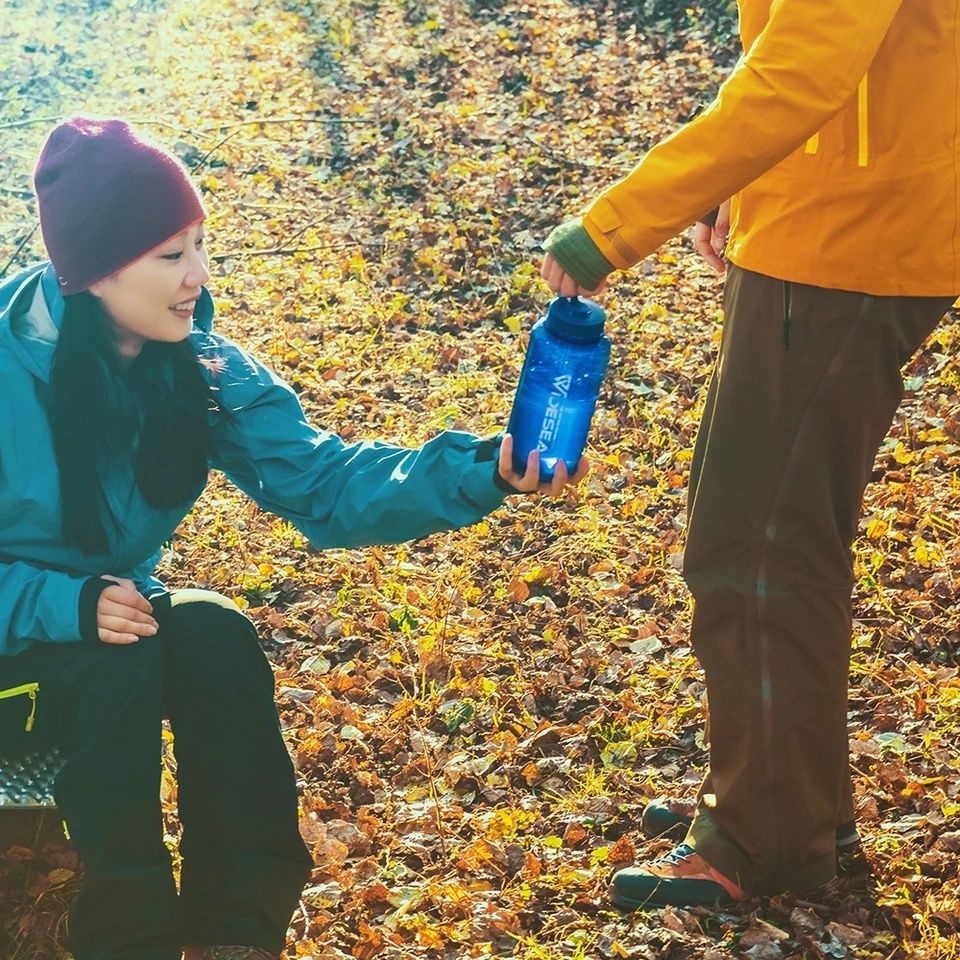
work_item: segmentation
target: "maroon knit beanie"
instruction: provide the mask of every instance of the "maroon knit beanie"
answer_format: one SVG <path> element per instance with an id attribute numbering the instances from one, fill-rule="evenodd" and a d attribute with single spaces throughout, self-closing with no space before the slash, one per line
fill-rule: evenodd
<path id="1" fill-rule="evenodd" d="M 206 216 L 201 200 L 184 167 L 176 157 L 138 134 L 124 120 L 75 117 L 58 124 L 48 136 L 33 172 L 43 238 L 64 295 L 76 293 L 111 275 Z"/>

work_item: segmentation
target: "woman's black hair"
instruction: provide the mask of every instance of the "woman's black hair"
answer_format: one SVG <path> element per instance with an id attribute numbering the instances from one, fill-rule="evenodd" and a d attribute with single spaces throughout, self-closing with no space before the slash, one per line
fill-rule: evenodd
<path id="1" fill-rule="evenodd" d="M 216 405 L 199 363 L 196 351 L 189 340 L 173 343 L 148 341 L 130 365 L 122 365 L 110 322 L 99 300 L 88 291 L 65 297 L 65 308 L 52 366 L 50 416 L 54 450 L 58 467 L 65 542 L 89 554 L 109 553 L 111 527 L 117 531 L 119 522 L 105 495 L 103 477 L 130 468 L 146 503 L 158 509 L 170 509 L 192 502 L 206 482 L 211 445 L 210 410 Z"/>

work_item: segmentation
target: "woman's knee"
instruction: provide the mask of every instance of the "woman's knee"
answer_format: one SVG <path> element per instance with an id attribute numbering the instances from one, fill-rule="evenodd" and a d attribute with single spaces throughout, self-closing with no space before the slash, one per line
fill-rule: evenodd
<path id="1" fill-rule="evenodd" d="M 230 686 L 235 696 L 237 686 L 269 689 L 272 695 L 273 678 L 252 623 L 232 602 L 205 591 L 190 591 L 190 599 L 182 600 L 175 595 L 162 635 L 167 646 L 168 667 L 182 684 L 191 677 L 201 684 L 215 679 L 219 685 Z"/>

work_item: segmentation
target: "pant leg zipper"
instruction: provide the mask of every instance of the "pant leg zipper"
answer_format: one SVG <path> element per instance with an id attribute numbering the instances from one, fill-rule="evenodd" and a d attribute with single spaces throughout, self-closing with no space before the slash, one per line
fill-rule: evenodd
<path id="1" fill-rule="evenodd" d="M 31 709 L 25 724 L 25 732 L 32 732 L 35 723 L 37 704 L 37 696 L 39 689 L 39 683 L 32 682 L 5 690 L 0 690 L 0 700 L 11 698 L 18 696 L 28 696 L 31 702 Z"/>

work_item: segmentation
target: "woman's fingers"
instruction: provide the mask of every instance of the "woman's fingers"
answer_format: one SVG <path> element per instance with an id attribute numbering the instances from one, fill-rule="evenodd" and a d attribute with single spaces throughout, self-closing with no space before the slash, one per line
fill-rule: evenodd
<path id="1" fill-rule="evenodd" d="M 115 613 L 99 613 L 98 618 L 98 627 L 117 632 L 132 633 L 142 636 L 149 636 L 155 634 L 159 628 L 155 622 L 146 622 Z"/>
<path id="2" fill-rule="evenodd" d="M 511 483 L 513 474 L 512 465 L 513 439 L 508 432 L 504 436 L 500 446 L 498 461 L 498 472 L 501 478 Z"/>
<path id="3" fill-rule="evenodd" d="M 553 477 L 549 484 L 544 485 L 540 488 L 550 496 L 559 496 L 562 492 L 564 487 L 568 481 L 568 475 L 565 461 L 559 459 L 556 464 Z"/>
<path id="4" fill-rule="evenodd" d="M 120 578 L 112 575 L 102 575 L 100 579 L 109 580 L 131 591 L 136 591 L 136 586 L 132 580 L 124 578 Z"/>
<path id="5" fill-rule="evenodd" d="M 128 603 L 101 595 L 97 608 L 98 615 L 111 616 L 121 616 L 134 622 L 149 624 L 156 624 L 155 619 L 148 613 Z"/>
<path id="6" fill-rule="evenodd" d="M 114 644 L 127 644 L 137 642 L 140 637 L 153 636 L 159 631 L 159 625 L 151 615 L 153 606 L 134 589 L 131 582 L 112 577 L 105 578 L 116 581 L 118 585 L 105 588 L 98 599 L 97 610 L 97 625 L 98 637 L 102 642 Z M 131 589 L 127 587 L 127 583 L 131 583 Z"/>
<path id="7" fill-rule="evenodd" d="M 581 456 L 574 474 L 569 480 L 570 485 L 577 485 L 586 475 L 590 468 L 590 463 L 586 456 Z"/>
<path id="8" fill-rule="evenodd" d="M 529 452 L 527 459 L 526 469 L 524 474 L 520 481 L 520 488 L 525 492 L 536 490 L 539 485 L 539 477 L 540 455 L 538 449 L 534 449 Z"/>
<path id="9" fill-rule="evenodd" d="M 105 598 L 112 602 L 120 603 L 147 614 L 152 614 L 153 608 L 149 601 L 136 590 L 131 581 L 125 581 L 131 584 L 131 587 L 121 586 L 105 588 L 101 594 L 101 599 Z M 102 579 L 114 579 L 109 576 Z"/>
<path id="10" fill-rule="evenodd" d="M 540 483 L 540 452 L 536 449 L 531 450 L 528 455 L 524 475 L 518 475 L 513 468 L 513 437 L 509 434 L 505 434 L 500 446 L 498 458 L 498 474 L 519 492 L 530 492 L 537 491 L 552 496 L 560 496 L 566 486 L 579 483 L 587 473 L 590 465 L 585 455 L 580 458 L 575 473 L 570 477 L 565 461 L 559 459 L 554 469 L 554 474 L 549 482 Z"/>
<path id="11" fill-rule="evenodd" d="M 126 633 L 119 633 L 112 631 L 100 629 L 98 634 L 100 641 L 108 644 L 125 645 L 138 642 L 139 637 L 135 635 Z"/>

